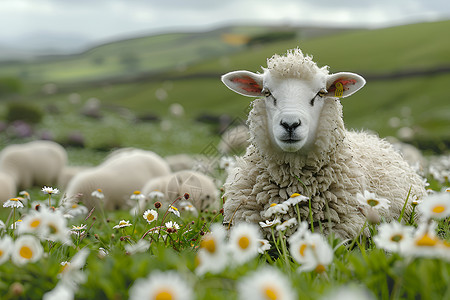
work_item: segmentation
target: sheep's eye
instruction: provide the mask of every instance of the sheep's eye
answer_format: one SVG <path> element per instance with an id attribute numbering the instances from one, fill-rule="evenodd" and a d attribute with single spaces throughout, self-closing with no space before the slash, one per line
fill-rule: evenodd
<path id="1" fill-rule="evenodd" d="M 276 106 L 277 102 L 276 98 L 272 95 L 270 91 L 266 89 L 266 91 L 265 89 L 262 93 L 266 98 L 271 97 L 273 100 L 273 105 Z"/>
<path id="2" fill-rule="evenodd" d="M 324 97 L 327 93 L 328 92 L 324 89 L 323 89 L 319 91 L 317 95 L 321 97 Z"/>

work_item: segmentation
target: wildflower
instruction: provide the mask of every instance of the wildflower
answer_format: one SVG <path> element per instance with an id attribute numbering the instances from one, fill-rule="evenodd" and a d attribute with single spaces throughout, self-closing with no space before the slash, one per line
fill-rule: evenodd
<path id="1" fill-rule="evenodd" d="M 235 164 L 235 160 L 231 157 L 222 157 L 219 162 L 219 168 L 227 171 L 232 168 L 233 168 Z"/>
<path id="2" fill-rule="evenodd" d="M 174 214 L 178 217 L 180 217 L 180 213 L 178 209 L 175 207 L 171 205 L 171 207 L 170 205 L 168 211 L 173 213 Z"/>
<path id="3" fill-rule="evenodd" d="M 50 195 L 55 194 L 53 195 L 59 194 L 59 190 L 56 188 L 55 188 L 44 186 L 41 190 L 44 194 L 48 194 Z"/>
<path id="4" fill-rule="evenodd" d="M 165 223 L 165 227 L 168 229 L 170 229 L 174 231 L 179 230 L 180 226 L 179 228 L 179 225 L 175 222 L 170 221 Z"/>
<path id="5" fill-rule="evenodd" d="M 449 249 L 447 244 L 443 241 L 437 237 L 436 232 L 437 223 L 431 222 L 432 223 L 420 224 L 417 228 L 412 240 L 405 248 L 405 254 L 417 257 L 444 258 L 448 260 L 449 258 Z"/>
<path id="6" fill-rule="evenodd" d="M 305 272 L 314 271 L 318 273 L 321 273 L 325 271 L 327 266 L 332 263 L 333 257 L 333 250 L 322 235 L 315 233 L 311 233 L 306 236 L 306 239 L 301 239 L 295 240 L 290 246 L 290 252 L 295 261 L 296 261 L 302 265 L 298 270 L 301 272 Z"/>
<path id="7" fill-rule="evenodd" d="M 149 224 L 158 219 L 158 214 L 156 210 L 151 209 L 144 212 L 143 217 Z"/>
<path id="8" fill-rule="evenodd" d="M 21 225 L 23 225 L 18 228 L 18 234 L 29 233 L 40 235 L 44 235 L 47 234 L 47 228 L 45 225 L 45 221 L 46 221 L 43 217 L 44 214 L 38 211 L 34 210 L 35 211 L 32 211 L 23 218 Z"/>
<path id="9" fill-rule="evenodd" d="M 87 258 L 89 254 L 89 250 L 87 248 L 83 248 L 74 255 L 70 262 L 66 262 L 65 266 L 62 269 L 59 275 L 61 282 L 70 287 L 74 290 L 78 287 L 79 284 L 85 282 L 85 274 L 80 270 L 84 267 Z"/>
<path id="10" fill-rule="evenodd" d="M 25 207 L 19 198 L 10 198 L 10 199 L 6 201 L 3 205 L 3 207 L 20 208 Z"/>
<path id="11" fill-rule="evenodd" d="M 442 219 L 450 216 L 450 193 L 444 192 L 446 193 L 437 193 L 429 196 L 424 199 L 418 206 L 418 210 L 422 213 L 424 217 L 428 219 L 433 218 Z"/>
<path id="12" fill-rule="evenodd" d="M 245 300 L 270 299 L 291 300 L 298 299 L 295 291 L 292 286 L 288 277 L 276 268 L 272 267 L 264 267 L 244 277 L 239 281 L 237 289 L 238 291 L 239 299 Z"/>
<path id="13" fill-rule="evenodd" d="M 259 224 L 261 227 L 262 228 L 272 227 L 276 225 L 281 223 L 280 218 L 278 217 L 276 218 L 272 221 L 267 220 L 264 222 L 259 222 Z"/>
<path id="14" fill-rule="evenodd" d="M 132 224 L 128 221 L 122 220 L 119 222 L 120 223 L 116 225 L 112 228 L 115 229 L 122 228 L 131 226 Z"/>
<path id="15" fill-rule="evenodd" d="M 158 209 L 162 207 L 162 203 L 158 201 L 154 203 L 155 208 Z"/>
<path id="16" fill-rule="evenodd" d="M 86 224 L 82 224 L 79 226 L 73 225 L 71 230 L 69 231 L 73 234 L 75 234 L 79 236 L 85 233 L 85 228 L 86 230 L 87 226 Z"/>
<path id="17" fill-rule="evenodd" d="M 212 224 L 212 231 L 204 235 L 200 243 L 200 249 L 197 255 L 196 259 L 198 263 L 195 271 L 198 275 L 202 275 L 208 272 L 216 274 L 224 270 L 228 262 L 226 249 L 225 244 L 225 238 L 226 234 L 225 230 L 221 225 L 217 224 Z"/>
<path id="18" fill-rule="evenodd" d="M 361 286 L 353 285 L 345 285 L 338 288 L 331 291 L 331 292 L 320 298 L 320 300 L 357 300 L 355 299 L 362 300 L 374 300 L 376 299 L 370 290 Z"/>
<path id="19" fill-rule="evenodd" d="M 44 294 L 42 299 L 45 300 L 58 300 L 63 299 L 70 300 L 74 299 L 74 296 L 75 292 L 69 287 L 64 284 L 60 283 L 58 283 L 53 290 L 49 291 Z"/>
<path id="20" fill-rule="evenodd" d="M 39 260 L 42 256 L 44 251 L 42 246 L 37 238 L 31 235 L 24 235 L 17 238 L 14 244 L 11 255 L 12 260 L 14 264 L 19 265 L 23 265 L 29 262 L 35 262 Z"/>
<path id="21" fill-rule="evenodd" d="M 288 210 L 288 205 L 284 203 L 280 204 L 272 203 L 269 208 L 268 208 L 264 214 L 264 217 L 269 218 L 273 216 L 275 214 L 286 214 Z"/>
<path id="22" fill-rule="evenodd" d="M 161 201 L 165 200 L 164 199 L 164 194 L 161 192 L 156 190 L 154 191 L 153 191 L 148 194 L 148 198 L 152 200 Z"/>
<path id="23" fill-rule="evenodd" d="M 148 276 L 150 277 L 137 279 L 129 290 L 129 300 L 156 299 L 186 300 L 194 299 L 193 290 L 191 286 L 175 271 L 169 271 L 163 272 L 159 271 L 155 271 Z"/>
<path id="24" fill-rule="evenodd" d="M 193 205 L 192 203 L 186 200 L 184 200 L 179 202 L 180 210 L 186 212 L 191 213 L 195 216 L 198 216 L 198 214 L 197 210 Z"/>
<path id="25" fill-rule="evenodd" d="M 73 217 L 79 216 L 82 215 L 86 215 L 88 212 L 88 210 L 86 206 L 77 204 L 78 203 L 72 203 L 70 206 L 70 204 L 66 207 L 65 208 L 65 212 Z"/>
<path id="26" fill-rule="evenodd" d="M 276 226 L 276 230 L 279 231 L 284 231 L 289 228 L 297 224 L 297 222 L 296 218 L 292 218 L 290 219 L 285 221 L 281 224 Z"/>
<path id="27" fill-rule="evenodd" d="M 271 246 L 269 241 L 264 239 L 263 239 L 259 240 L 259 242 L 258 253 L 263 254 L 267 251 L 270 250 Z"/>
<path id="28" fill-rule="evenodd" d="M 94 190 L 91 194 L 91 196 L 95 197 L 101 200 L 105 198 L 103 197 L 105 197 L 103 192 L 102 189 L 99 188 L 99 189 Z"/>
<path id="29" fill-rule="evenodd" d="M 145 195 L 144 195 L 139 191 L 134 191 L 132 195 L 130 197 L 131 200 L 137 200 L 135 201 L 144 200 L 146 198 Z"/>
<path id="30" fill-rule="evenodd" d="M 386 223 L 381 224 L 378 228 L 378 235 L 374 237 L 374 241 L 377 247 L 384 249 L 391 252 L 402 252 L 406 246 L 410 243 L 414 229 L 413 227 L 408 226 L 404 226 L 396 222 Z"/>
<path id="31" fill-rule="evenodd" d="M 0 239 L 0 264 L 4 263 L 5 261 L 9 259 L 10 253 L 12 252 L 13 242 L 12 238 L 8 235 L 4 235 L 2 239 Z"/>
<path id="32" fill-rule="evenodd" d="M 359 203 L 367 207 L 378 209 L 384 208 L 385 209 L 389 209 L 390 205 L 390 201 L 384 198 L 378 198 L 375 194 L 365 190 L 363 194 L 359 193 L 358 192 L 356 196 Z"/>
<path id="33" fill-rule="evenodd" d="M 296 232 L 290 236 L 289 241 L 289 243 L 293 243 L 296 240 L 307 239 L 308 235 L 312 233 L 308 230 L 309 225 L 306 221 L 302 221 L 298 227 Z"/>
<path id="34" fill-rule="evenodd" d="M 148 241 L 140 239 L 137 243 L 136 243 L 132 245 L 129 244 L 125 245 L 125 249 L 128 254 L 132 255 L 136 253 L 144 252 L 148 250 L 150 246 L 150 244 Z"/>
<path id="35" fill-rule="evenodd" d="M 230 251 L 232 255 L 234 262 L 238 264 L 242 264 L 252 259 L 258 255 L 259 241 L 261 238 L 259 229 L 253 224 L 242 223 L 232 228 L 230 235 L 229 242 Z"/>
<path id="36" fill-rule="evenodd" d="M 59 241 L 65 243 L 71 243 L 69 236 L 70 232 L 67 227 L 67 221 L 61 213 L 43 210 L 45 215 L 44 218 L 47 218 L 45 224 L 47 227 L 47 239 L 54 241 Z"/>
<path id="37" fill-rule="evenodd" d="M 293 206 L 301 202 L 303 202 L 309 200 L 309 198 L 298 193 L 293 193 L 288 200 L 285 201 L 286 204 Z"/>
<path id="38" fill-rule="evenodd" d="M 100 247 L 98 251 L 98 256 L 99 258 L 103 258 L 109 254 L 109 253 L 105 248 L 101 247 Z"/>

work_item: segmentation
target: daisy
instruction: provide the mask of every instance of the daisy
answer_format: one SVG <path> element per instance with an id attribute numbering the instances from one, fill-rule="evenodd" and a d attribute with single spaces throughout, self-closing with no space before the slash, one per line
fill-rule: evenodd
<path id="1" fill-rule="evenodd" d="M 219 168 L 227 171 L 232 168 L 233 168 L 235 164 L 235 160 L 231 157 L 222 157 L 219 162 Z"/>
<path id="2" fill-rule="evenodd" d="M 47 228 L 45 224 L 46 220 L 43 218 L 44 214 L 40 211 L 32 210 L 30 213 L 23 217 L 23 219 L 21 225 L 18 229 L 18 234 L 29 233 L 35 234 L 41 236 L 43 236 L 47 234 Z"/>
<path id="3" fill-rule="evenodd" d="M 260 228 L 265 228 L 272 227 L 276 225 L 281 223 L 280 218 L 278 217 L 276 218 L 272 221 L 267 220 L 264 222 L 259 222 L 259 225 L 262 227 Z"/>
<path id="4" fill-rule="evenodd" d="M 296 218 L 292 218 L 285 221 L 281 224 L 276 226 L 276 230 L 279 231 L 284 231 L 289 228 L 297 224 L 297 220 Z"/>
<path id="5" fill-rule="evenodd" d="M 180 226 L 175 222 L 170 221 L 165 223 L 165 227 L 168 229 L 171 229 L 177 231 L 175 230 L 179 230 Z"/>
<path id="6" fill-rule="evenodd" d="M 0 264 L 1 264 L 8 260 L 11 252 L 12 252 L 13 242 L 12 238 L 8 235 L 4 235 L 2 239 L 0 239 Z"/>
<path id="7" fill-rule="evenodd" d="M 323 236 L 316 233 L 312 233 L 308 235 L 306 239 L 294 240 L 294 243 L 290 245 L 290 252 L 292 256 L 298 263 L 302 264 L 298 271 L 301 272 L 305 272 L 314 271 L 318 273 L 322 273 L 326 271 L 326 267 L 333 261 L 333 250 Z"/>
<path id="8" fill-rule="evenodd" d="M 156 210 L 152 209 L 144 212 L 143 217 L 146 221 L 150 224 L 158 218 L 158 214 Z"/>
<path id="9" fill-rule="evenodd" d="M 288 210 L 288 205 L 284 203 L 280 204 L 274 203 L 272 203 L 269 207 L 264 214 L 265 219 L 266 218 L 269 218 L 273 216 L 275 214 L 286 214 Z"/>
<path id="10" fill-rule="evenodd" d="M 258 255 L 259 242 L 262 238 L 259 229 L 255 225 L 246 223 L 241 223 L 232 228 L 230 235 L 229 242 L 229 249 L 232 256 L 234 262 L 239 265 L 244 263 L 252 259 Z"/>
<path id="11" fill-rule="evenodd" d="M 259 244 L 260 242 L 258 249 L 258 253 L 263 254 L 267 251 L 270 250 L 271 246 L 270 242 L 268 240 L 262 239 L 260 241 L 259 239 Z"/>
<path id="12" fill-rule="evenodd" d="M 285 203 L 289 205 L 293 206 L 301 202 L 304 202 L 309 200 L 309 198 L 298 193 L 295 193 L 291 195 L 289 199 L 284 202 Z"/>
<path id="13" fill-rule="evenodd" d="M 448 259 L 449 254 L 448 245 L 438 238 L 436 234 L 437 222 L 432 222 L 428 224 L 420 224 L 416 230 L 413 237 L 412 241 L 405 247 L 405 254 L 417 257 L 444 258 Z"/>
<path id="14" fill-rule="evenodd" d="M 75 290 L 74 292 L 72 288 L 71 288 L 62 283 L 58 283 L 52 291 L 46 292 L 43 296 L 42 300 L 58 300 L 63 299 L 70 300 L 74 299 Z"/>
<path id="15" fill-rule="evenodd" d="M 331 291 L 331 292 L 320 298 L 320 300 L 357 300 L 355 299 L 362 300 L 374 300 L 376 299 L 370 290 L 369 290 L 363 286 L 354 285 L 353 283 L 349 285 L 345 285 Z"/>
<path id="16" fill-rule="evenodd" d="M 86 224 L 82 224 L 79 226 L 73 225 L 71 230 L 70 231 L 71 233 L 79 236 L 85 233 L 85 228 L 86 230 L 87 226 Z"/>
<path id="17" fill-rule="evenodd" d="M 68 204 L 65 208 L 65 213 L 66 213 L 74 217 L 82 215 L 86 215 L 89 212 L 86 206 L 77 204 L 78 203 L 71 203 L 73 204 Z"/>
<path id="18" fill-rule="evenodd" d="M 200 248 L 196 258 L 197 265 L 195 271 L 198 275 L 202 275 L 208 272 L 215 274 L 222 272 L 226 267 L 228 262 L 228 258 L 227 251 L 225 244 L 226 230 L 219 224 L 212 224 L 212 231 L 204 235 L 200 243 Z"/>
<path id="19" fill-rule="evenodd" d="M 29 262 L 35 262 L 39 260 L 42 256 L 44 251 L 42 246 L 37 238 L 31 235 L 24 235 L 17 238 L 15 242 L 11 253 L 11 257 L 14 264 L 18 265 L 23 265 Z"/>
<path id="20" fill-rule="evenodd" d="M 443 193 L 438 193 L 431 195 L 427 197 L 418 205 L 418 209 L 426 219 L 434 218 L 441 219 L 445 218 L 450 216 L 450 193 L 445 192 Z"/>
<path id="21" fill-rule="evenodd" d="M 390 201 L 388 199 L 382 198 L 378 198 L 375 194 L 365 190 L 363 194 L 359 193 L 356 194 L 356 197 L 359 203 L 367 207 L 378 209 L 384 208 L 385 209 L 389 209 L 390 205 Z"/>
<path id="22" fill-rule="evenodd" d="M 70 262 L 63 262 L 61 272 L 57 275 L 60 279 L 60 283 L 62 283 L 67 286 L 72 288 L 74 291 L 78 288 L 79 284 L 83 283 L 86 279 L 86 277 L 82 270 L 82 269 L 86 263 L 86 260 L 89 255 L 89 251 L 87 248 L 83 248 L 75 254 L 72 258 Z"/>
<path id="23" fill-rule="evenodd" d="M 296 232 L 289 237 L 289 243 L 293 243 L 296 240 L 307 239 L 308 235 L 311 234 L 311 233 L 308 228 L 309 228 L 309 224 L 305 221 L 302 221 L 298 227 Z"/>
<path id="24" fill-rule="evenodd" d="M 99 188 L 99 189 L 94 190 L 91 194 L 91 196 L 95 197 L 101 200 L 105 198 L 103 197 L 105 197 L 103 192 L 102 189 Z"/>
<path id="25" fill-rule="evenodd" d="M 378 235 L 374 236 L 374 241 L 377 247 L 392 252 L 402 252 L 406 246 L 410 243 L 414 229 L 413 227 L 401 225 L 402 224 L 395 222 L 390 223 L 385 223 L 381 224 L 378 228 Z"/>
<path id="26" fill-rule="evenodd" d="M 264 267 L 244 277 L 239 281 L 237 289 L 238 291 L 239 299 L 246 300 L 272 299 L 287 300 L 291 300 L 298 299 L 295 291 L 288 277 L 276 268 L 272 267 Z"/>
<path id="27" fill-rule="evenodd" d="M 153 191 L 148 194 L 148 198 L 155 201 L 163 201 L 164 199 L 164 194 L 161 192 L 156 190 L 154 191 Z"/>
<path id="28" fill-rule="evenodd" d="M 24 207 L 24 206 L 22 202 L 19 198 L 10 198 L 10 199 L 6 201 L 3 205 L 3 207 L 20 208 Z"/>
<path id="29" fill-rule="evenodd" d="M 51 194 L 49 195 L 53 194 L 54 195 L 59 194 L 59 190 L 56 188 L 54 188 L 45 186 L 40 190 L 45 194 Z"/>
<path id="30" fill-rule="evenodd" d="M 172 271 L 160 272 L 162 271 L 155 271 L 148 276 L 150 277 L 137 279 L 131 287 L 129 291 L 129 300 L 156 299 L 186 300 L 194 299 L 193 289 L 189 283 L 181 277 L 179 273 Z"/>
<path id="31" fill-rule="evenodd" d="M 137 190 L 138 191 L 134 191 L 132 195 L 130 197 L 131 200 L 135 200 L 137 201 L 141 200 L 145 200 L 145 195 L 141 193 L 141 192 Z"/>
<path id="32" fill-rule="evenodd" d="M 115 229 L 122 228 L 132 226 L 132 224 L 127 220 L 128 221 L 122 220 L 119 222 L 120 223 L 116 225 L 112 228 Z"/>
<path id="33" fill-rule="evenodd" d="M 109 253 L 105 248 L 101 247 L 100 247 L 98 251 L 98 256 L 99 258 L 103 258 L 107 256 Z"/>
<path id="34" fill-rule="evenodd" d="M 147 240 L 143 240 L 141 239 L 136 243 L 132 245 L 128 244 L 125 245 L 125 249 L 128 254 L 132 255 L 136 253 L 139 253 L 144 252 L 148 250 L 150 246 L 150 244 Z"/>
<path id="35" fill-rule="evenodd" d="M 54 212 L 46 210 L 42 210 L 44 215 L 43 218 L 45 218 L 45 225 L 47 228 L 47 232 L 46 239 L 53 241 L 59 241 L 63 243 L 72 243 L 69 237 L 70 233 L 69 229 L 67 227 L 67 221 L 62 214 L 58 212 Z"/>
<path id="36" fill-rule="evenodd" d="M 173 213 L 174 214 L 178 217 L 180 217 L 180 213 L 178 209 L 175 207 L 171 205 L 170 204 L 168 211 Z"/>

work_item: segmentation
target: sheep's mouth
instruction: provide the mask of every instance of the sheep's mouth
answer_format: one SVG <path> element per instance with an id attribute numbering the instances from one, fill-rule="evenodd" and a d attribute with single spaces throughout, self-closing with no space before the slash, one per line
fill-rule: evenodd
<path id="1" fill-rule="evenodd" d="M 300 141 L 300 139 L 294 139 L 291 138 L 287 139 L 281 140 L 283 143 L 292 144 L 296 143 Z"/>

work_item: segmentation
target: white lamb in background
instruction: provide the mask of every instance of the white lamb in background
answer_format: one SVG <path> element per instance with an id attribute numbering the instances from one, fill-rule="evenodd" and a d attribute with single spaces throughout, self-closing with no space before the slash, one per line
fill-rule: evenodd
<path id="1" fill-rule="evenodd" d="M 2 203 L 13 197 L 17 196 L 17 191 L 16 186 L 14 180 L 11 176 L 6 173 L 2 172 L 0 172 L 0 203 Z"/>
<path id="2" fill-rule="evenodd" d="M 319 68 L 310 56 L 304 56 L 300 49 L 294 49 L 283 56 L 275 55 L 267 61 L 268 67 L 260 74 L 244 71 L 229 72 L 222 77 L 223 83 L 232 90 L 245 96 L 261 97 L 253 101 L 253 107 L 248 117 L 251 139 L 245 155 L 237 160 L 236 166 L 229 175 L 225 184 L 224 223 L 257 222 L 268 220 L 263 216 L 272 203 L 282 203 L 296 192 L 311 198 L 313 225 L 318 231 L 320 221 L 325 234 L 332 232 L 340 238 L 357 237 L 366 219 L 360 210 L 356 195 L 365 191 L 375 193 L 377 197 L 390 200 L 390 208 L 379 210 L 381 216 L 388 221 L 398 218 L 409 192 L 409 200 L 425 195 L 424 185 L 421 179 L 392 147 L 388 142 L 368 133 L 347 131 L 344 126 L 340 98 L 348 97 L 364 86 L 365 81 L 361 76 L 351 73 L 329 74 L 328 67 Z M 308 202 L 299 203 L 301 219 L 310 222 Z M 292 205 L 286 213 L 281 215 L 281 222 L 298 216 Z M 407 204 L 406 215 L 410 214 L 411 206 Z M 286 234 L 291 234 L 295 228 L 291 228 Z"/>
<path id="3" fill-rule="evenodd" d="M 188 170 L 183 170 L 166 176 L 153 179 L 148 181 L 143 187 L 141 191 L 145 196 L 154 191 L 158 191 L 164 194 L 164 201 L 167 205 L 171 203 L 176 199 L 186 193 L 189 193 L 189 200 L 198 211 L 202 211 L 208 208 L 216 208 L 219 197 L 218 189 L 215 184 L 212 178 L 199 172 Z M 135 208 L 131 210 L 141 212 L 148 207 L 148 201 L 152 199 L 142 199 Z M 174 206 L 178 207 L 180 202 L 175 202 Z"/>
<path id="4" fill-rule="evenodd" d="M 154 152 L 136 149 L 127 149 L 115 152 L 108 157 L 103 163 L 96 167 L 81 172 L 74 176 L 68 185 L 66 192 L 68 197 L 77 197 L 89 208 L 99 205 L 101 200 L 90 194 L 100 188 L 104 196 L 104 206 L 106 210 L 118 209 L 126 207 L 131 195 L 138 190 L 149 180 L 153 178 L 170 174 L 170 168 L 166 161 Z"/>
<path id="5" fill-rule="evenodd" d="M 10 175 L 14 180 L 16 187 L 21 190 L 28 189 L 33 186 L 37 186 L 41 187 L 45 185 L 50 186 L 56 184 L 59 175 L 61 171 L 66 164 L 67 160 L 67 154 L 65 149 L 60 145 L 51 141 L 39 140 L 41 141 L 34 141 L 22 144 L 15 144 L 7 146 L 0 152 L 0 171 Z"/>

